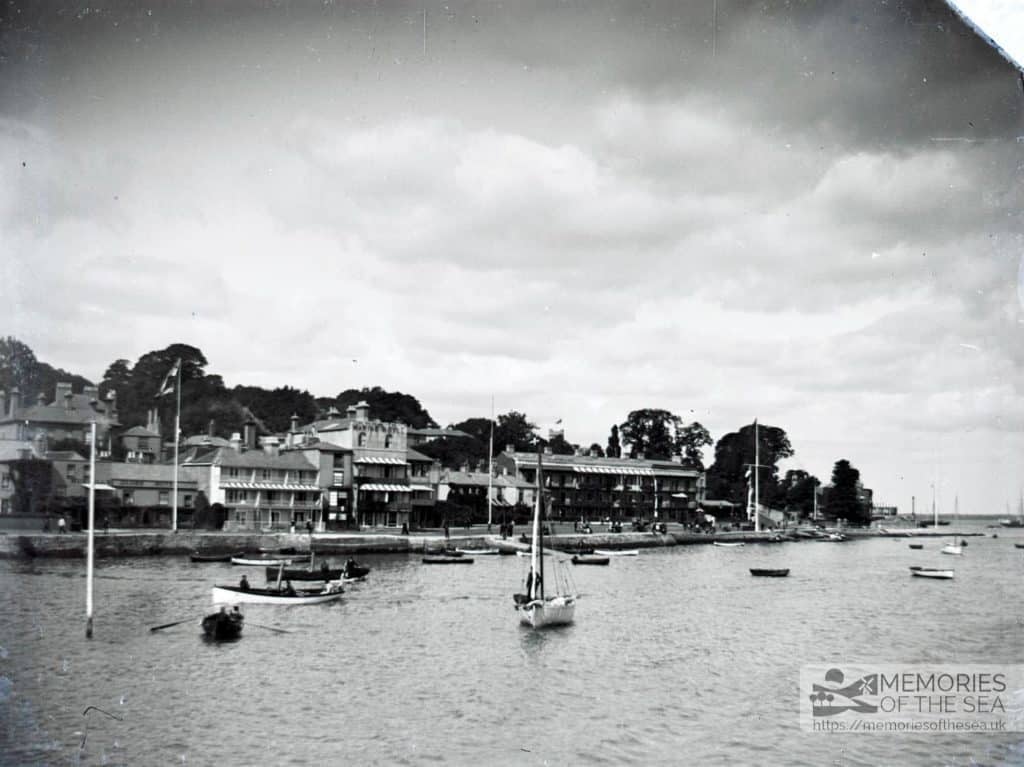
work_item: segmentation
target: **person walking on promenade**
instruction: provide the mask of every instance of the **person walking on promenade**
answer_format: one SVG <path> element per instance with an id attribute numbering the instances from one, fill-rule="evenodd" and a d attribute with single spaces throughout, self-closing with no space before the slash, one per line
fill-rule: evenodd
<path id="1" fill-rule="evenodd" d="M 63 515 L 61 515 L 58 520 L 58 533 L 67 533 L 66 525 L 66 521 Z"/>

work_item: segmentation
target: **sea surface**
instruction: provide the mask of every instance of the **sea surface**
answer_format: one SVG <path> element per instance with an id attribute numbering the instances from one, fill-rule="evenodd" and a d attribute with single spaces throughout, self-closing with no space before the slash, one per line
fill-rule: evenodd
<path id="1" fill-rule="evenodd" d="M 215 644 L 200 638 L 199 620 L 210 611 L 212 584 L 264 580 L 256 568 L 191 563 L 176 557 L 101 560 L 95 575 L 95 638 L 86 641 L 84 562 L 50 560 L 0 561 L 0 765 L 20 765 L 592 764 L 921 765 L 1024 764 L 1024 735 L 840 735 L 803 732 L 798 724 L 799 668 L 806 663 L 1021 663 L 1024 659 L 1022 584 L 1024 580 L 1024 530 L 987 530 L 979 523 L 962 559 L 940 555 L 941 539 L 926 539 L 924 551 L 909 551 L 906 538 L 737 547 L 692 546 L 642 551 L 640 557 L 614 558 L 608 567 L 578 567 L 572 572 L 581 595 L 574 626 L 537 632 L 518 626 L 511 597 L 525 574 L 526 559 L 479 556 L 471 566 L 424 566 L 416 555 L 361 556 L 373 569 L 367 581 L 351 586 L 340 604 L 305 607 L 247 606 L 245 635 L 237 642 Z M 956 567 L 955 581 L 932 581 L 908 576 L 910 564 Z M 789 567 L 788 579 L 751 578 L 749 567 Z M 153 633 L 149 627 L 184 619 L 186 624 Z"/>

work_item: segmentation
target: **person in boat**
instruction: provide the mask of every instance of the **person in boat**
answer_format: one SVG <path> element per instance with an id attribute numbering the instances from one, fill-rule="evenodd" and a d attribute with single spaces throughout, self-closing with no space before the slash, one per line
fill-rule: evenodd
<path id="1" fill-rule="evenodd" d="M 243 574 L 239 584 L 239 588 L 244 591 L 250 591 L 250 585 L 245 574 Z"/>
<path id="2" fill-rule="evenodd" d="M 283 591 L 285 595 L 290 596 L 295 596 L 296 592 L 289 579 L 285 585 Z"/>
<path id="3" fill-rule="evenodd" d="M 539 574 L 535 573 L 533 569 L 531 568 L 526 578 L 525 591 L 527 596 L 532 597 L 534 585 L 538 591 L 541 586 L 541 579 Z"/>

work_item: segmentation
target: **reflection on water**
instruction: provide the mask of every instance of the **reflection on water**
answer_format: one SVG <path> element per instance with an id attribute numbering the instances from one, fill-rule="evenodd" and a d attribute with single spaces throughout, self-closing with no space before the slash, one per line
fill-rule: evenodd
<path id="1" fill-rule="evenodd" d="M 199 621 L 210 608 L 210 586 L 262 575 L 253 569 L 161 558 L 101 561 L 96 578 L 96 638 L 84 640 L 84 564 L 76 561 L 1 562 L 3 624 L 0 628 L 0 762 L 55 764 L 473 763 L 610 763 L 905 764 L 1021 763 L 1020 736 L 841 737 L 800 732 L 796 697 L 799 667 L 809 662 L 1018 662 L 1022 652 L 1020 587 L 1024 558 L 1012 543 L 1024 539 L 1024 531 L 972 539 L 953 582 L 909 578 L 908 565 L 940 562 L 938 539 L 915 552 L 902 540 L 651 550 L 601 568 L 579 568 L 574 574 L 582 594 L 574 625 L 537 632 L 520 625 L 510 597 L 522 582 L 527 562 L 507 557 L 480 557 L 469 567 L 425 567 L 413 556 L 369 556 L 370 579 L 349 587 L 341 603 L 301 607 L 247 606 L 243 638 L 227 643 L 203 641 Z M 749 567 L 791 567 L 787 579 L 751 579 Z M 122 720 L 82 713 L 90 705 L 110 712 Z M 152 633 L 150 627 L 184 619 L 183 625 Z"/>

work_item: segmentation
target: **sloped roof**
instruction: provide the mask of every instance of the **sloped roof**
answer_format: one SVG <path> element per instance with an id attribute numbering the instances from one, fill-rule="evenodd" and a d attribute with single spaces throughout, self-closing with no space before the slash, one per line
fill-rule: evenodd
<path id="1" fill-rule="evenodd" d="M 23 451 L 28 451 L 31 457 L 37 457 L 35 451 L 35 446 L 31 441 L 17 440 L 0 440 L 0 461 L 9 461 L 21 459 Z"/>
<path id="2" fill-rule="evenodd" d="M 47 451 L 45 454 L 45 458 L 52 461 L 86 461 L 87 459 L 75 451 Z"/>
<path id="3" fill-rule="evenodd" d="M 412 449 L 406 449 L 406 455 L 408 461 L 427 462 L 433 463 L 435 459 L 429 457 Z"/>
<path id="4" fill-rule="evenodd" d="M 123 436 L 160 438 L 161 435 L 146 428 L 141 426 L 134 426 L 123 433 Z"/>
<path id="5" fill-rule="evenodd" d="M 467 437 L 472 436 L 467 433 L 457 429 L 453 429 L 433 427 L 427 427 L 425 428 L 409 428 L 407 431 L 408 435 L 430 437 Z"/>
<path id="6" fill-rule="evenodd" d="M 296 451 L 288 451 L 275 455 L 268 454 L 261 450 L 252 450 L 240 453 L 231 448 L 218 448 L 205 455 L 194 459 L 188 463 L 213 463 L 221 466 L 247 468 L 263 468 L 285 470 L 297 470 L 316 471 L 318 467 L 309 462 L 302 454 Z"/>
<path id="7" fill-rule="evenodd" d="M 117 462 L 105 462 L 103 466 L 105 474 L 109 476 L 109 481 L 155 481 L 172 483 L 174 475 L 174 466 L 170 464 L 152 464 Z M 195 480 L 179 472 L 178 482 L 180 486 L 189 485 L 195 485 Z"/>
<path id="8" fill-rule="evenodd" d="M 207 435 L 207 434 L 188 436 L 183 443 L 186 447 L 230 447 L 230 441 L 221 437 Z"/>

